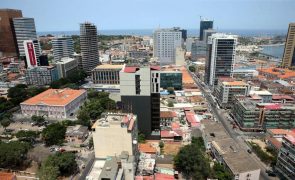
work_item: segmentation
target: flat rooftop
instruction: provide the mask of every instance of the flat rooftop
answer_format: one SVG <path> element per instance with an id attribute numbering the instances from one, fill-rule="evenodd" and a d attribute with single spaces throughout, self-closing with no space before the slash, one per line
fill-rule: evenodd
<path id="1" fill-rule="evenodd" d="M 212 142 L 212 144 L 218 152 L 223 158 L 227 165 L 231 170 L 234 174 L 237 174 L 250 171 L 259 169 L 258 165 L 254 162 L 247 152 L 239 147 L 235 141 L 231 138 L 228 138 L 224 139 L 218 139 Z"/>
<path id="2" fill-rule="evenodd" d="M 86 90 L 82 90 L 66 89 L 49 89 L 45 91 L 23 102 L 20 104 L 31 105 L 39 105 L 58 106 L 64 106 L 71 102 L 83 94 L 86 93 Z"/>
<path id="3" fill-rule="evenodd" d="M 223 82 L 222 81 L 223 85 L 230 86 L 247 86 L 247 83 L 246 83 L 242 81 L 234 81 L 226 82 L 227 81 Z"/>
<path id="4" fill-rule="evenodd" d="M 94 69 L 117 69 L 121 70 L 122 69 L 124 65 L 119 65 L 105 64 L 101 64 L 103 65 L 99 65 Z"/>
<path id="5" fill-rule="evenodd" d="M 226 132 L 224 128 L 221 124 L 211 120 L 203 120 L 201 123 L 205 126 L 203 130 L 208 141 L 213 141 L 217 139 L 225 139 L 229 138 L 229 136 Z"/>
<path id="6" fill-rule="evenodd" d="M 124 128 L 128 128 L 128 130 L 132 130 L 135 124 L 136 118 L 136 116 L 132 114 L 118 113 L 113 113 L 115 114 L 109 113 L 111 114 L 106 114 L 104 118 L 99 119 L 93 124 L 92 129 L 99 128 L 107 128 L 113 126 Z"/>

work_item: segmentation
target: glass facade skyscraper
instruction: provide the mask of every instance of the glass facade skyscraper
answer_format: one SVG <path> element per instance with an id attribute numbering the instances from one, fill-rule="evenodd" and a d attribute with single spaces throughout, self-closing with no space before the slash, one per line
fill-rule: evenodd
<path id="1" fill-rule="evenodd" d="M 200 41 L 203 41 L 204 37 L 203 36 L 204 30 L 213 29 L 213 21 L 207 20 L 201 20 L 200 23 L 200 32 L 199 37 Z"/>

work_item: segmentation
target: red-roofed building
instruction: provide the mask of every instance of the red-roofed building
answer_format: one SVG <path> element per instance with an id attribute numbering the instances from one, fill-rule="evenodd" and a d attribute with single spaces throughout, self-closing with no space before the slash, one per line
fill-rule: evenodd
<path id="1" fill-rule="evenodd" d="M 0 180 L 16 180 L 16 175 L 11 173 L 1 172 L 0 173 Z"/>
<path id="2" fill-rule="evenodd" d="M 155 180 L 154 176 L 152 175 L 150 176 L 137 176 L 136 175 L 135 180 Z"/>
<path id="3" fill-rule="evenodd" d="M 279 151 L 280 147 L 281 149 L 282 143 L 275 138 L 271 137 L 267 137 L 266 139 L 267 145 L 273 148 L 277 151 Z"/>
<path id="4" fill-rule="evenodd" d="M 161 133 L 161 138 L 162 140 L 171 141 L 180 141 L 182 140 L 182 136 L 183 134 L 181 130 L 170 131 L 168 130 L 162 130 Z"/>
<path id="5" fill-rule="evenodd" d="M 172 175 L 164 174 L 160 173 L 156 173 L 155 176 L 155 180 L 174 180 L 174 176 Z"/>
<path id="6" fill-rule="evenodd" d="M 162 126 L 166 126 L 170 127 L 172 122 L 175 117 L 177 117 L 176 113 L 171 111 L 161 111 L 160 114 L 160 125 Z"/>
<path id="7" fill-rule="evenodd" d="M 200 122 L 198 122 L 195 116 L 195 113 L 190 111 L 185 111 L 186 119 L 188 123 L 190 126 L 191 127 L 198 127 L 200 126 Z"/>
<path id="8" fill-rule="evenodd" d="M 146 143 L 144 144 L 139 144 L 138 146 L 139 152 L 150 154 L 156 154 L 157 152 L 156 148 L 151 145 L 152 144 Z"/>
<path id="9" fill-rule="evenodd" d="M 171 125 L 172 130 L 179 130 L 180 128 L 180 124 L 176 122 L 172 122 Z"/>
<path id="10" fill-rule="evenodd" d="M 292 96 L 286 95 L 272 95 L 272 102 L 275 103 L 294 103 L 294 101 L 295 103 L 294 98 L 290 97 Z"/>

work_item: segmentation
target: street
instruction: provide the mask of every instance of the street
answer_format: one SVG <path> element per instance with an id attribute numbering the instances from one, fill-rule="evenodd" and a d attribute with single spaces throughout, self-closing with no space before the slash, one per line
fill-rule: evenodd
<path id="1" fill-rule="evenodd" d="M 245 140 L 243 136 L 243 132 L 242 134 L 238 133 L 237 132 L 232 126 L 229 121 L 225 118 L 227 116 L 227 112 L 225 110 L 219 109 L 216 107 L 216 103 L 214 101 L 212 97 L 208 92 L 210 92 L 210 90 L 206 88 L 206 89 L 202 86 L 201 82 L 197 77 L 195 74 L 191 73 L 191 74 L 197 85 L 201 91 L 204 95 L 212 112 L 212 113 L 216 119 L 218 121 L 222 124 L 226 131 L 229 135 L 240 147 L 246 151 L 250 148 L 245 142 Z M 260 179 L 264 180 L 268 180 L 270 179 L 274 180 L 278 178 L 270 177 L 265 172 L 268 167 L 262 162 L 260 160 L 254 153 L 251 154 L 249 154 L 249 158 L 252 158 L 257 164 L 260 168 L 261 170 Z"/>

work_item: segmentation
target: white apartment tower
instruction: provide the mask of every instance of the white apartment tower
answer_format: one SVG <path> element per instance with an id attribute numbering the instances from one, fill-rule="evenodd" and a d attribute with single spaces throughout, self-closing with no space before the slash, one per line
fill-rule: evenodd
<path id="1" fill-rule="evenodd" d="M 217 81 L 219 77 L 232 77 L 233 73 L 233 68 L 234 68 L 236 52 L 237 36 L 235 35 L 230 35 L 219 33 L 215 33 L 217 34 L 212 34 L 208 41 L 208 51 L 209 53 L 205 69 L 205 82 L 211 86 L 217 85 Z"/>
<path id="2" fill-rule="evenodd" d="M 73 41 L 71 37 L 59 37 L 52 40 L 52 45 L 53 49 L 54 61 L 56 62 L 60 60 L 65 57 L 73 57 L 74 52 L 74 48 Z"/>
<path id="3" fill-rule="evenodd" d="M 17 41 L 18 51 L 20 57 L 26 57 L 24 45 L 24 41 L 28 40 L 32 40 L 34 44 L 35 53 L 36 53 L 37 60 L 39 63 L 39 57 L 41 54 L 40 44 L 39 43 L 37 39 L 37 35 L 35 25 L 34 18 L 27 18 L 23 17 L 19 18 L 13 18 L 13 23 L 16 41 Z"/>
<path id="4" fill-rule="evenodd" d="M 92 70 L 99 64 L 98 44 L 97 37 L 97 29 L 95 25 L 87 22 L 85 23 L 80 24 L 80 44 L 82 60 L 82 69 L 86 71 L 86 73 L 90 75 Z"/>
<path id="5" fill-rule="evenodd" d="M 153 48 L 154 57 L 158 59 L 159 60 L 161 65 L 175 64 L 175 54 L 176 48 L 180 48 L 182 45 L 182 33 L 179 28 L 172 28 L 170 29 L 158 29 L 154 31 L 153 38 L 154 50 Z"/>

